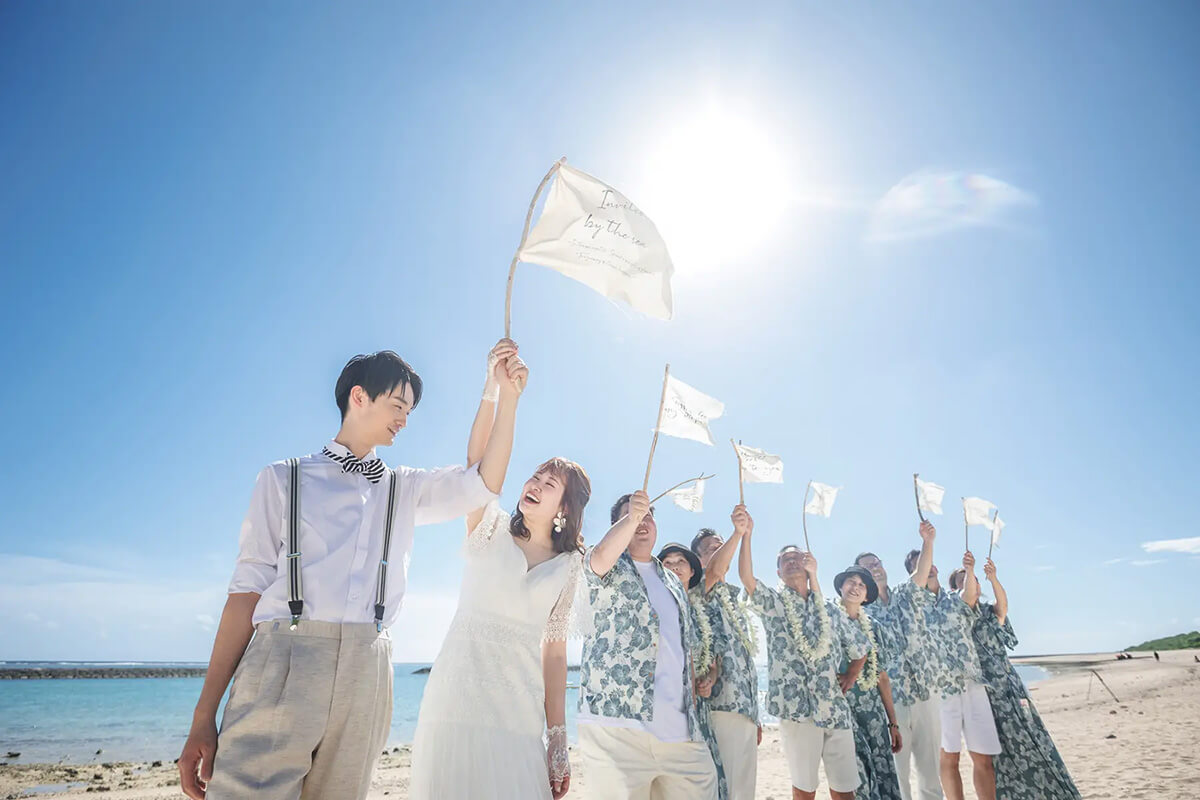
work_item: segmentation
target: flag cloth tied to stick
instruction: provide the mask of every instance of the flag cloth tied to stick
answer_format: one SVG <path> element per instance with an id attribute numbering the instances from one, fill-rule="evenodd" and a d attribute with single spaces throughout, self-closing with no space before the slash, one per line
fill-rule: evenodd
<path id="1" fill-rule="evenodd" d="M 679 507 L 689 512 L 698 513 L 703 510 L 703 496 L 707 477 L 695 481 L 692 485 L 671 491 L 669 495 L 674 503 Z"/>
<path id="2" fill-rule="evenodd" d="M 783 463 L 780 456 L 771 454 L 759 449 L 736 443 L 735 448 L 740 459 L 742 472 L 741 478 L 744 483 L 783 483 Z"/>
<path id="3" fill-rule="evenodd" d="M 840 488 L 813 481 L 810 485 L 812 493 L 812 498 L 804 508 L 805 512 L 829 518 Z"/>
<path id="4" fill-rule="evenodd" d="M 1004 522 L 1000 517 L 997 512 L 987 526 L 991 529 L 991 546 L 994 547 L 999 543 L 1002 531 L 1005 526 Z"/>
<path id="5" fill-rule="evenodd" d="M 674 270 L 666 245 L 653 222 L 623 194 L 595 178 L 564 163 L 560 165 L 538 222 L 529 233 L 518 253 L 518 260 L 551 268 L 590 287 L 608 298 L 625 302 L 634 309 L 655 318 L 672 319 L 673 309 L 670 280 Z"/>
<path id="6" fill-rule="evenodd" d="M 996 510 L 996 506 L 990 502 L 977 497 L 963 497 L 963 504 L 965 521 L 967 525 L 982 525 L 990 529 L 992 526 L 991 513 Z"/>
<path id="7" fill-rule="evenodd" d="M 940 485 L 917 478 L 916 482 L 918 498 L 918 507 L 922 511 L 939 515 L 943 513 L 942 504 L 946 489 Z"/>
<path id="8" fill-rule="evenodd" d="M 711 446 L 715 443 L 708 427 L 708 421 L 723 416 L 724 404 L 688 385 L 668 374 L 666 381 L 660 420 L 656 431 L 666 435 L 697 441 Z"/>

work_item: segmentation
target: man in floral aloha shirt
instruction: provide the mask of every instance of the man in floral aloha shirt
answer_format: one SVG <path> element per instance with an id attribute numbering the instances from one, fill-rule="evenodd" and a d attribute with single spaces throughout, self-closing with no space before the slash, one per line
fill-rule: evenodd
<path id="1" fill-rule="evenodd" d="M 580 676 L 579 737 L 581 757 L 593 787 L 588 796 L 601 800 L 653 797 L 665 800 L 718 800 L 718 775 L 698 717 L 694 691 L 695 669 L 691 659 L 697 640 L 686 592 L 679 579 L 652 556 L 658 532 L 646 493 L 641 491 L 620 497 L 611 510 L 613 525 L 601 541 L 586 552 L 584 569 L 595 630 L 584 642 Z"/>
<path id="2" fill-rule="evenodd" d="M 815 800 L 819 777 L 818 768 L 822 763 L 833 800 L 852 800 L 860 781 L 849 705 L 844 693 L 858 677 L 868 654 L 869 642 L 859 626 L 853 625 L 845 614 L 836 613 L 820 594 L 815 557 L 792 546 L 784 547 L 777 558 L 777 571 L 782 584 L 775 590 L 754 577 L 751 549 L 752 531 L 743 533 L 739 557 L 739 574 L 752 608 L 760 615 L 767 635 L 769 676 L 767 712 L 780 718 L 780 730 L 795 798 Z M 851 662 L 847 672 L 839 675 L 836 670 L 843 656 Z"/>

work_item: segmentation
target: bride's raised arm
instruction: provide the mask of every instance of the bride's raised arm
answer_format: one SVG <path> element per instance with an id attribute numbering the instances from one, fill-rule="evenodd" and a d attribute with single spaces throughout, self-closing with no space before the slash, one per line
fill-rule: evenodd
<path id="1" fill-rule="evenodd" d="M 507 376 L 505 365 L 509 358 L 518 355 L 518 347 L 513 340 L 505 338 L 498 341 L 488 355 L 485 385 L 476 415 L 470 431 L 467 448 L 467 467 L 473 466 L 482 460 L 492 433 L 500 391 L 500 380 Z M 466 529 L 468 534 L 477 527 L 482 519 L 484 508 L 480 507 L 468 513 L 466 520 Z"/>

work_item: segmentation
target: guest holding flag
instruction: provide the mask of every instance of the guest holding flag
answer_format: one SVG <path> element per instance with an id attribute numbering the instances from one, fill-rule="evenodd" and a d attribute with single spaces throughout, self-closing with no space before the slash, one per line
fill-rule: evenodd
<path id="1" fill-rule="evenodd" d="M 972 777 L 978 800 L 996 800 L 996 791 L 993 758 L 1001 749 L 972 632 L 978 613 L 977 608 L 980 588 L 973 571 L 975 560 L 968 550 L 962 560 L 965 577 L 961 592 L 943 591 L 937 584 L 936 572 L 931 576 L 929 588 L 937 593 L 937 598 L 927 613 L 927 620 L 938 644 L 938 653 L 941 659 L 941 786 L 949 800 L 964 800 L 959 763 L 964 737 L 973 764 Z"/>
<path id="2" fill-rule="evenodd" d="M 856 800 L 900 800 L 901 796 L 893 753 L 900 751 L 902 740 L 896 718 L 889 677 L 884 665 L 896 656 L 896 649 L 890 630 L 886 625 L 874 626 L 863 608 L 877 601 L 878 588 L 869 571 L 859 566 L 851 566 L 834 578 L 835 591 L 840 597 L 839 605 L 852 624 L 859 626 L 867 639 L 870 649 L 862 672 L 846 694 L 853 716 L 856 751 L 862 782 L 855 794 Z"/>
<path id="3" fill-rule="evenodd" d="M 720 620 L 707 605 L 704 595 L 703 569 L 697 556 L 682 544 L 670 543 L 661 549 L 657 557 L 665 568 L 676 575 L 687 590 L 693 627 L 697 634 L 693 641 L 692 660 L 697 672 L 696 689 L 699 722 L 718 774 L 718 795 L 721 800 L 729 800 L 729 791 L 724 768 L 712 727 L 710 702 L 714 684 L 721 670 L 720 654 L 724 649 L 725 632 L 720 624 Z"/>
<path id="4" fill-rule="evenodd" d="M 795 799 L 814 800 L 819 779 L 819 765 L 823 764 L 833 800 L 851 800 L 860 782 L 849 703 L 843 694 L 859 676 L 869 650 L 865 634 L 822 598 L 817 577 L 817 561 L 811 554 L 789 544 L 777 556 L 777 571 L 782 585 L 774 590 L 755 578 L 752 562 L 752 531 L 743 532 L 739 556 L 739 573 L 751 606 L 760 616 L 767 634 L 769 675 L 767 711 L 778 718 Z M 844 655 L 850 661 L 847 671 L 838 675 L 837 668 Z"/>
<path id="5" fill-rule="evenodd" d="M 667 800 L 715 800 L 718 796 L 718 774 L 699 719 L 691 654 L 696 636 L 683 584 L 653 556 L 658 531 L 646 492 L 638 491 L 620 497 L 611 509 L 612 526 L 601 541 L 584 554 L 584 571 L 595 630 L 585 641 L 581 661 L 578 726 L 581 759 L 593 788 L 589 796 L 598 800 L 622 800 L 651 797 Z"/>
<path id="6" fill-rule="evenodd" d="M 862 552 L 854 563 L 867 569 L 877 584 L 879 596 L 877 601 L 866 606 L 866 610 L 877 630 L 885 627 L 895 644 L 896 654 L 885 666 L 889 676 L 902 746 L 895 756 L 901 795 L 904 799 L 939 800 L 942 796 L 940 776 L 940 659 L 937 653 L 937 645 L 926 619 L 926 611 L 932 606 L 935 596 L 926 588 L 935 569 L 932 562 L 936 529 L 930 522 L 922 521 L 919 530 L 923 548 L 910 554 L 904 565 L 907 578 L 892 587 L 888 587 L 886 570 L 876 553 Z M 917 775 L 917 795 L 912 794 L 911 773 L 915 762 Z"/>
<path id="7" fill-rule="evenodd" d="M 732 513 L 733 532 L 727 542 L 712 528 L 704 528 L 692 539 L 691 548 L 702 562 L 706 602 L 713 616 L 718 620 L 724 635 L 721 639 L 721 667 L 709 702 L 715 736 L 729 785 L 731 800 L 753 800 L 756 791 L 757 749 L 762 737 L 758 700 L 757 669 L 753 660 L 757 650 L 756 633 L 745 606 L 739 601 L 741 590 L 724 580 L 744 535 L 753 529 L 753 520 L 744 505 L 738 504 Z"/>
<path id="8" fill-rule="evenodd" d="M 984 570 L 995 597 L 995 603 L 980 602 L 972 631 L 978 654 L 988 697 L 996 724 L 1002 752 L 995 756 L 996 796 L 1005 800 L 1080 800 L 1080 794 L 1040 717 L 1023 682 L 1008 657 L 1007 651 L 1015 648 L 1018 642 L 1009 616 L 1006 591 L 997 578 L 995 564 L 988 558 Z M 958 569 L 950 578 L 951 588 L 961 589 L 965 573 Z"/>

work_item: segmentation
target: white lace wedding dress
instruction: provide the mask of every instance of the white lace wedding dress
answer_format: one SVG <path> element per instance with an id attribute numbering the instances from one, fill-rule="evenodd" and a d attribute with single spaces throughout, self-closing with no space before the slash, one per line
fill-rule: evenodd
<path id="1" fill-rule="evenodd" d="M 465 543 L 466 563 L 458 608 L 424 690 L 413 746 L 410 798 L 414 800 L 534 800 L 551 798 L 546 749 L 542 736 L 546 727 L 541 647 L 543 640 L 566 640 L 571 628 L 571 610 L 582 560 L 578 553 L 561 554 L 529 569 L 524 553 L 509 532 L 509 516 L 493 502 Z"/>

